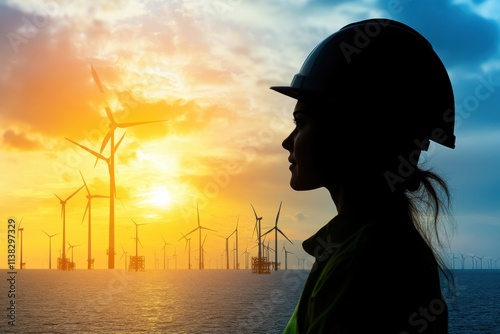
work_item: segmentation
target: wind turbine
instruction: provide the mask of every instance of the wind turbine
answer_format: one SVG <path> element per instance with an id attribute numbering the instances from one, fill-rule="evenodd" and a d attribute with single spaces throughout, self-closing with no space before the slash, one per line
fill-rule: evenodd
<path id="1" fill-rule="evenodd" d="M 80 246 L 78 245 L 72 245 L 68 242 L 69 245 L 68 250 L 68 252 L 71 248 L 71 263 L 73 267 L 74 270 L 74 261 L 73 259 L 74 247 Z"/>
<path id="2" fill-rule="evenodd" d="M 475 261 L 474 259 L 476 258 L 476 254 L 478 253 L 473 254 L 475 255 L 469 256 L 471 257 L 472 265 L 472 269 L 476 269 L 475 266 Z"/>
<path id="3" fill-rule="evenodd" d="M 58 233 L 50 235 L 47 232 L 43 231 L 49 238 L 49 269 L 51 269 L 51 238 L 58 234 Z"/>
<path id="4" fill-rule="evenodd" d="M 287 251 L 285 247 L 285 245 L 284 243 L 282 251 L 286 252 L 285 253 L 285 270 L 287 270 L 287 257 L 288 253 L 293 254 L 295 254 L 290 251 Z"/>
<path id="5" fill-rule="evenodd" d="M 143 225 L 147 225 L 144 223 L 140 224 L 136 223 L 130 216 L 130 218 L 135 225 L 136 234 L 135 241 L 136 239 L 135 245 L 136 253 L 135 270 L 136 271 L 138 271 L 139 268 L 138 267 L 139 264 L 138 259 L 139 259 L 138 252 L 138 245 L 140 242 L 139 238 L 138 237 L 138 226 Z M 141 245 L 142 247 L 142 242 Z"/>
<path id="6" fill-rule="evenodd" d="M 206 234 L 202 244 L 201 247 L 201 254 L 202 258 L 201 265 L 201 269 L 204 269 L 205 268 L 204 265 L 205 252 L 204 248 L 204 244 L 206 240 L 207 236 L 207 234 Z"/>
<path id="7" fill-rule="evenodd" d="M 264 236 L 274 230 L 275 232 L 275 250 L 279 249 L 278 248 L 278 232 L 282 235 L 292 244 L 294 243 L 278 228 L 278 221 L 281 208 L 282 204 L 282 202 L 280 202 L 279 208 L 277 214 L 275 222 L 275 226 L 265 233 L 262 235 Z M 279 252 L 275 251 L 275 271 L 279 270 L 278 269 L 278 253 Z"/>
<path id="8" fill-rule="evenodd" d="M 114 135 L 116 128 L 126 128 L 139 125 L 157 122 L 162 122 L 166 120 L 134 122 L 122 123 L 117 123 L 109 107 L 106 105 L 105 110 L 106 114 L 110 122 L 109 125 L 109 129 L 102 142 L 100 150 L 100 154 L 102 153 L 108 142 L 110 142 L 110 155 L 108 164 L 110 175 L 110 219 L 109 236 L 108 269 L 114 269 L 114 257 L 115 253 L 114 246 L 114 197 L 116 196 L 115 179 L 115 153 L 118 146 L 114 144 Z M 101 94 L 105 94 L 97 73 L 91 64 L 91 72 L 94 80 Z"/>
<path id="9" fill-rule="evenodd" d="M 124 248 L 122 247 L 124 246 L 121 246 L 122 250 L 122 254 L 120 258 L 121 259 L 124 255 L 125 257 L 125 271 L 127 268 L 127 256 L 128 252 L 126 252 Z"/>
<path id="10" fill-rule="evenodd" d="M 480 268 L 478 269 L 483 269 L 482 267 L 483 259 L 485 255 L 481 256 L 482 257 L 477 256 L 478 260 L 479 258 L 478 262 L 480 263 Z"/>
<path id="11" fill-rule="evenodd" d="M 458 259 L 456 260 L 460 259 L 459 257 L 455 256 L 455 253 L 453 252 L 452 253 L 452 269 L 455 269 L 455 259 Z"/>
<path id="12" fill-rule="evenodd" d="M 461 256 L 461 269 L 464 270 L 465 264 L 465 260 L 468 256 L 460 252 L 459 252 Z"/>
<path id="13" fill-rule="evenodd" d="M 166 245 L 172 245 L 169 243 L 167 243 L 163 237 L 162 235 L 162 238 L 164 242 L 164 244 L 161 250 L 163 250 L 164 254 L 164 271 L 165 269 L 165 265 L 166 255 L 165 251 L 166 253 Z"/>
<path id="14" fill-rule="evenodd" d="M 182 232 L 180 232 L 182 236 L 183 237 L 179 239 L 179 241 L 183 239 L 187 240 L 186 241 L 185 248 L 185 250 L 187 246 L 188 248 L 188 269 L 191 269 L 191 257 L 190 244 L 191 238 L 187 238 Z"/>
<path id="15" fill-rule="evenodd" d="M 114 153 L 117 149 L 124 138 L 125 132 L 115 146 L 113 141 L 113 147 L 111 156 L 107 158 L 100 153 L 98 153 L 70 139 L 66 138 L 69 141 L 85 150 L 100 159 L 106 162 L 108 166 L 108 170 L 110 175 L 110 197 L 109 195 L 110 203 L 109 228 L 109 235 L 108 258 L 108 269 L 114 269 L 114 256 L 115 252 L 114 247 L 114 201 L 116 194 L 116 189 L 114 175 L 114 166 L 113 157 Z"/>
<path id="16" fill-rule="evenodd" d="M 204 229 L 216 232 L 215 230 L 205 227 L 201 226 L 200 224 L 199 211 L 198 206 L 198 202 L 197 205 L 197 218 L 198 226 L 194 229 L 188 233 L 187 232 L 186 236 L 196 231 L 197 229 L 199 232 L 199 269 L 203 269 L 203 261 L 202 257 L 203 255 L 202 250 L 201 231 L 203 229 Z"/>
<path id="17" fill-rule="evenodd" d="M 228 237 L 224 237 L 220 236 L 220 237 L 225 239 L 226 241 L 226 246 L 225 250 L 226 256 L 226 269 L 229 269 L 229 258 L 228 241 L 231 236 L 236 232 L 234 230 Z"/>
<path id="18" fill-rule="evenodd" d="M 236 245 L 233 240 L 233 250 L 232 248 L 233 256 L 233 261 L 234 261 L 233 265 L 233 269 L 238 269 L 237 256 L 237 250 Z"/>
<path id="19" fill-rule="evenodd" d="M 88 260 L 87 258 L 88 265 L 87 269 L 92 269 L 92 265 L 91 248 L 91 203 L 93 198 L 109 198 L 109 196 L 99 195 L 95 195 L 91 194 L 89 189 L 82 174 L 80 170 L 80 174 L 84 183 L 87 193 L 86 197 L 87 199 L 87 204 L 82 220 L 82 224 L 83 222 L 88 209 Z"/>
<path id="20" fill-rule="evenodd" d="M 257 232 L 258 240 L 258 273 L 261 273 L 261 260 L 262 256 L 261 245 L 261 225 L 262 215 L 260 218 L 257 214 L 252 204 L 251 204 L 256 220 L 256 222 L 253 230 Z"/>
<path id="21" fill-rule="evenodd" d="M 235 230 L 235 236 L 236 240 L 235 251 L 236 251 L 235 255 L 236 259 L 235 258 L 236 264 L 236 269 L 239 269 L 238 248 L 238 231 L 239 215 L 237 221 L 237 222 Z"/>
<path id="22" fill-rule="evenodd" d="M 245 269 L 248 269 L 248 260 L 249 252 L 247 250 L 248 244 L 245 250 L 241 255 L 245 255 Z"/>
<path id="23" fill-rule="evenodd" d="M 23 269 L 24 265 L 23 260 L 23 254 L 22 247 L 23 243 L 22 240 L 22 236 L 24 228 L 22 228 L 20 227 L 23 219 L 25 217 L 22 217 L 19 223 L 18 228 L 18 234 L 20 231 L 20 269 Z"/>
<path id="24" fill-rule="evenodd" d="M 169 258 L 174 258 L 175 260 L 175 269 L 177 269 L 177 257 L 176 250 L 176 246 L 174 246 L 174 254 Z"/>
<path id="25" fill-rule="evenodd" d="M 64 200 L 60 198 L 57 194 L 53 194 L 59 199 L 61 206 L 61 214 L 63 222 L 63 238 L 62 252 L 61 269 L 63 270 L 67 270 L 66 251 L 66 235 L 65 231 L 66 225 L 65 226 L 66 221 L 65 216 L 65 206 L 68 200 L 73 197 L 76 193 L 84 187 L 84 185 L 83 185 L 79 188 Z"/>

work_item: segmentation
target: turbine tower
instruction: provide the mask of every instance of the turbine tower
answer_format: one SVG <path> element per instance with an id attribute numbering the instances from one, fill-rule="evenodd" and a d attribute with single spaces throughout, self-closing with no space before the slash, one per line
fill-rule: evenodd
<path id="1" fill-rule="evenodd" d="M 200 224 L 199 211 L 198 206 L 198 202 L 197 205 L 197 220 L 198 226 L 194 229 L 188 233 L 187 232 L 186 236 L 196 231 L 197 229 L 199 232 L 199 259 L 198 257 L 199 263 L 199 269 L 203 269 L 203 254 L 201 236 L 201 230 L 204 229 L 216 232 L 215 230 L 205 227 L 201 226 Z"/>
<path id="2" fill-rule="evenodd" d="M 74 266 L 74 262 L 73 258 L 74 259 L 73 255 L 74 251 L 74 247 L 80 246 L 78 245 L 72 245 L 68 242 L 69 245 L 68 250 L 68 252 L 71 248 L 71 260 L 72 266 Z M 74 267 L 73 268 L 74 270 Z"/>
<path id="3" fill-rule="evenodd" d="M 285 253 L 285 270 L 287 270 L 287 256 L 290 252 L 290 254 L 295 254 L 290 251 L 287 251 L 285 247 L 285 245 L 283 245 L 283 247 L 282 251 L 286 252 Z"/>
<path id="4" fill-rule="evenodd" d="M 114 153 L 117 149 L 124 138 L 125 132 L 115 146 L 113 140 L 113 147 L 111 156 L 107 158 L 102 155 L 68 138 L 65 138 L 69 141 L 78 146 L 100 159 L 106 162 L 108 166 L 108 170 L 110 175 L 110 212 L 109 235 L 108 260 L 108 269 L 114 269 L 114 209 L 114 201 L 116 194 L 116 188 L 114 178 L 114 166 L 113 157 Z"/>
<path id="5" fill-rule="evenodd" d="M 245 269 L 248 269 L 248 260 L 249 252 L 247 250 L 248 244 L 245 250 L 241 255 L 245 255 Z"/>
<path id="6" fill-rule="evenodd" d="M 136 258 L 135 265 L 135 271 L 138 271 L 139 269 L 139 264 L 138 247 L 139 242 L 141 245 L 142 246 L 138 237 L 138 226 L 143 225 L 147 225 L 143 223 L 141 224 L 136 223 L 132 218 L 130 218 L 135 225 L 136 234 L 135 241 Z"/>
<path id="7" fill-rule="evenodd" d="M 80 174 L 84 183 L 84 187 L 86 188 L 87 194 L 86 196 L 87 200 L 87 205 L 82 219 L 82 223 L 84 222 L 85 216 L 88 210 L 88 257 L 87 262 L 88 264 L 87 269 L 92 269 L 93 267 L 93 262 L 91 254 L 91 203 L 93 198 L 107 198 L 110 196 L 99 195 L 95 195 L 91 194 L 89 189 L 82 174 L 80 170 Z"/>
<path id="8" fill-rule="evenodd" d="M 58 233 L 50 235 L 47 232 L 43 231 L 49 238 L 49 269 L 51 269 L 51 238 L 58 234 Z"/>
<path id="9" fill-rule="evenodd" d="M 163 246 L 161 250 L 163 250 L 164 256 L 164 267 L 163 269 L 165 270 L 166 253 L 166 245 L 171 245 L 171 244 L 166 242 L 163 236 L 162 237 L 164 243 Z"/>
<path id="10" fill-rule="evenodd" d="M 120 258 L 121 259 L 124 255 L 125 257 L 125 271 L 127 268 L 127 256 L 128 252 L 126 252 L 124 248 L 122 247 L 124 246 L 121 246 L 122 250 L 122 254 Z"/>
<path id="11" fill-rule="evenodd" d="M 236 264 L 236 269 L 239 269 L 238 246 L 238 231 L 239 215 L 237 221 L 237 222 L 235 230 L 235 236 L 236 242 L 235 249 L 236 253 L 235 254 L 236 260 L 235 258 Z"/>
<path id="12" fill-rule="evenodd" d="M 220 237 L 225 239 L 226 243 L 225 249 L 226 257 L 226 269 L 229 269 L 229 256 L 228 241 L 231 236 L 236 232 L 234 230 L 229 236 L 225 237 L 220 236 Z"/>
<path id="13" fill-rule="evenodd" d="M 260 218 L 257 214 L 252 204 L 251 204 L 256 220 L 255 226 L 254 227 L 254 231 L 256 231 L 258 239 L 258 269 L 257 267 L 258 273 L 261 273 L 262 259 L 262 253 L 261 246 L 262 248 L 261 237 L 261 225 L 262 215 Z"/>
<path id="14" fill-rule="evenodd" d="M 106 159 L 103 159 L 102 155 L 98 156 L 85 148 L 88 151 L 97 156 L 95 157 L 105 160 L 108 164 L 110 179 L 110 192 L 109 235 L 108 258 L 108 269 L 114 269 L 115 243 L 115 237 L 114 233 L 115 229 L 114 223 L 115 223 L 114 207 L 116 194 L 115 177 L 115 154 L 118 144 L 115 147 L 115 142 L 114 133 L 117 128 L 125 128 L 149 123 L 165 121 L 166 120 L 150 121 L 140 122 L 118 123 L 116 122 L 110 109 L 107 105 L 105 109 L 106 114 L 110 122 L 109 125 L 109 130 L 105 136 L 101 145 L 99 155 L 102 153 L 108 142 L 110 143 L 110 157 Z M 91 70 L 92 76 L 101 94 L 105 94 L 97 73 L 91 64 Z"/>
<path id="15" fill-rule="evenodd" d="M 187 238 L 186 235 L 182 234 L 182 232 L 180 232 L 182 236 L 183 237 L 179 239 L 179 241 L 183 239 L 187 240 L 186 241 L 185 247 L 185 251 L 187 247 L 188 249 L 188 269 L 191 269 L 191 257 L 190 244 L 191 238 Z"/>
<path id="16" fill-rule="evenodd" d="M 22 245 L 23 245 L 22 238 L 23 240 L 22 236 L 24 228 L 22 228 L 20 227 L 23 219 L 25 217 L 22 217 L 19 223 L 18 228 L 18 234 L 20 231 L 20 269 L 23 269 L 24 265 L 23 260 L 23 256 Z"/>
<path id="17" fill-rule="evenodd" d="M 279 249 L 278 248 L 278 232 L 282 235 L 292 244 L 294 243 L 278 228 L 278 221 L 282 204 L 282 202 L 281 201 L 279 207 L 275 222 L 275 226 L 265 233 L 262 235 L 264 236 L 274 230 L 275 232 L 275 250 Z M 279 270 L 278 269 L 278 253 L 279 252 L 275 251 L 275 271 Z"/>
<path id="18" fill-rule="evenodd" d="M 68 269 L 66 259 L 66 230 L 65 232 L 66 225 L 65 212 L 65 208 L 67 201 L 71 198 L 79 191 L 85 186 L 83 185 L 79 188 L 64 200 L 60 198 L 57 194 L 53 194 L 59 199 L 61 206 L 61 215 L 63 222 L 63 238 L 62 243 L 63 241 L 62 250 L 61 268 L 62 270 L 66 270 Z"/>

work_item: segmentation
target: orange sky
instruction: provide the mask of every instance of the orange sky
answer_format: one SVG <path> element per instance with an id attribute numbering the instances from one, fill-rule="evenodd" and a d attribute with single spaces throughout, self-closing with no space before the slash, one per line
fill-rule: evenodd
<path id="1" fill-rule="evenodd" d="M 62 226 L 59 201 L 54 194 L 64 199 L 83 185 L 81 171 L 92 194 L 109 195 L 109 179 L 107 165 L 100 160 L 94 168 L 95 157 L 65 139 L 69 138 L 97 152 L 109 127 L 104 108 L 108 104 L 118 122 L 166 120 L 162 122 L 116 130 L 115 143 L 127 130 L 116 156 L 116 178 L 117 188 L 115 241 L 116 245 L 116 267 L 123 266 L 122 249 L 133 254 L 135 229 L 130 218 L 139 223 L 152 224 L 139 227 L 140 255 L 146 255 L 148 267 L 153 267 L 155 250 L 163 267 L 163 238 L 168 242 L 167 254 L 178 253 L 178 268 L 186 268 L 185 241 L 178 238 L 196 227 L 196 203 L 199 201 L 201 224 L 217 231 L 209 234 L 206 241 L 206 267 L 218 267 L 225 248 L 225 237 L 231 233 L 239 219 L 239 253 L 247 248 L 256 255 L 255 241 L 250 240 L 255 221 L 250 203 L 254 205 L 263 219 L 263 231 L 272 228 L 280 200 L 284 200 L 279 225 L 289 238 L 302 239 L 304 228 L 293 224 L 299 219 L 286 196 L 293 196 L 288 187 L 287 152 L 280 147 L 281 141 L 292 128 L 291 113 L 293 103 L 267 89 L 273 83 L 287 81 L 269 70 L 267 63 L 278 59 L 263 59 L 259 52 L 247 53 L 255 39 L 241 31 L 229 31 L 213 22 L 197 22 L 197 9 L 187 6 L 170 13 L 162 23 L 153 11 L 147 13 L 153 20 L 138 19 L 138 11 L 102 6 L 101 10 L 107 11 L 87 21 L 81 10 L 91 13 L 93 8 L 55 7 L 44 12 L 37 3 L 31 7 L 18 4 L 17 8 L 27 11 L 23 17 L 31 18 L 46 15 L 46 24 L 30 36 L 18 27 L 10 42 L 11 50 L 2 61 L 4 71 L 0 125 L 3 135 L 1 173 L 3 190 L 1 208 L 4 217 L 23 218 L 23 256 L 28 268 L 48 267 L 48 234 L 60 233 L 52 239 L 52 266 L 62 247 Z M 86 202 L 84 188 L 66 204 L 66 241 L 73 245 L 77 268 L 86 268 L 87 250 L 87 216 L 82 223 Z M 92 204 L 92 246 L 96 269 L 107 267 L 109 199 L 93 199 Z M 91 63 L 98 74 L 105 91 L 102 95 L 91 75 Z M 198 249 L 198 233 L 192 233 L 192 251 Z M 217 31 L 217 36 L 204 34 L 205 28 Z M 194 252 L 191 257 L 193 264 L 199 253 Z M 109 144 L 102 154 L 109 157 Z"/>

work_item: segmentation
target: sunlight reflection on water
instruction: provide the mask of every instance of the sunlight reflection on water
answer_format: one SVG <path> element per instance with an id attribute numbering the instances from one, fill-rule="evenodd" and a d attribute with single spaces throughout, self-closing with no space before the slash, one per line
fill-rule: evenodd
<path id="1" fill-rule="evenodd" d="M 0 271 L 0 333 L 186 333 L 281 333 L 297 302 L 308 272 L 294 270 L 273 272 L 267 275 L 257 275 L 245 270 L 152 270 L 137 273 L 120 270 L 80 270 L 69 272 L 53 270 L 19 270 L 16 275 L 16 327 L 7 324 L 8 291 L 7 270 Z M 455 274 L 457 293 L 450 308 L 450 333 L 457 334 L 486 333 L 500 333 L 500 270 L 482 271 L 457 270 Z"/>
<path id="2" fill-rule="evenodd" d="M 273 272 L 267 275 L 257 275 L 245 270 L 152 270 L 138 273 L 119 270 L 79 270 L 71 272 L 63 272 L 55 270 L 25 270 L 17 272 L 16 327 L 8 326 L 4 316 L 0 324 L 1 332 L 24 333 L 280 333 L 292 313 L 308 272 L 294 270 Z M 6 294 L 2 293 L 0 301 L 7 306 Z"/>

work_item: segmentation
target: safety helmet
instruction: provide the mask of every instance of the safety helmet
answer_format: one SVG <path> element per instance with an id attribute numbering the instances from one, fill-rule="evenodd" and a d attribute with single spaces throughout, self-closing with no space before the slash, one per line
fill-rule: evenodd
<path id="1" fill-rule="evenodd" d="M 337 108 L 332 108 L 333 117 L 341 116 L 355 123 L 353 127 L 370 127 L 382 125 L 379 130 L 370 129 L 384 134 L 385 138 L 391 132 L 403 135 L 412 140 L 430 140 L 450 148 L 455 148 L 454 124 L 455 120 L 455 107 L 453 90 L 447 71 L 429 41 L 414 29 L 398 21 L 380 18 L 364 20 L 349 24 L 329 36 L 317 45 L 310 53 L 289 86 L 272 86 L 271 89 L 296 99 L 321 99 L 336 104 Z"/>

